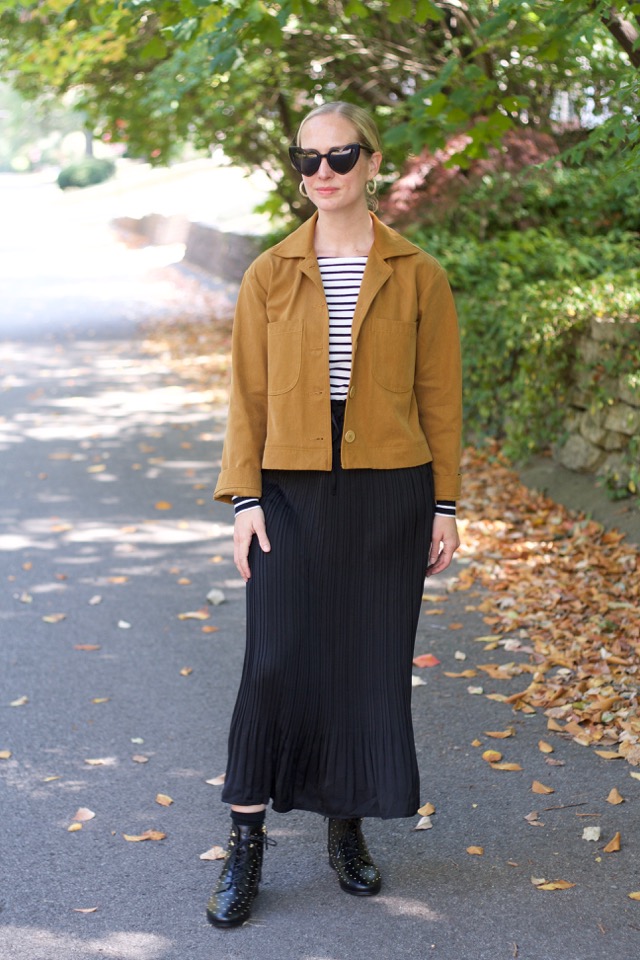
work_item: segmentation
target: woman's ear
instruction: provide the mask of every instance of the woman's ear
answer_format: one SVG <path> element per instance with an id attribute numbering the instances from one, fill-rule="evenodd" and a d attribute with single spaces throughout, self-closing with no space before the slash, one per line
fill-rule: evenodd
<path id="1" fill-rule="evenodd" d="M 375 152 L 370 156 L 369 163 L 369 179 L 373 179 L 378 173 L 381 165 L 382 159 L 382 154 L 379 152 Z"/>

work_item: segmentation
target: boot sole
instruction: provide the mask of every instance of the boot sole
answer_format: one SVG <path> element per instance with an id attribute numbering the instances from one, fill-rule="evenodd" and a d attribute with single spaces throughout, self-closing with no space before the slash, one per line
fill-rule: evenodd
<path id="1" fill-rule="evenodd" d="M 214 915 L 207 911 L 206 916 L 209 923 L 215 927 L 222 929 L 227 929 L 240 926 L 250 918 L 246 917 L 235 920 L 222 920 Z"/>

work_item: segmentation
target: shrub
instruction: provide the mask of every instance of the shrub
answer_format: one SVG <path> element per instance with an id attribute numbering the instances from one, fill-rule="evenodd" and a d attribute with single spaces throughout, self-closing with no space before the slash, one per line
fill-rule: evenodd
<path id="1" fill-rule="evenodd" d="M 58 186 L 63 190 L 72 187 L 80 188 L 106 181 L 115 174 L 115 164 L 111 159 L 86 158 L 82 160 L 64 167 L 60 172 L 57 179 Z"/>

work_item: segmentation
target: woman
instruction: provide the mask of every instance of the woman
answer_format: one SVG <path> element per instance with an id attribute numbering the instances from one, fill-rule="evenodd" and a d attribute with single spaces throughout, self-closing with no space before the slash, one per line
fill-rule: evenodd
<path id="1" fill-rule="evenodd" d="M 277 812 L 300 808 L 329 817 L 328 855 L 343 891 L 364 897 L 379 892 L 381 879 L 361 832 L 362 817 L 412 817 L 419 806 L 419 784 L 410 710 L 412 657 L 425 577 L 445 570 L 458 546 L 454 506 L 458 496 L 461 422 L 461 375 L 456 315 L 446 275 L 434 259 L 385 226 L 370 212 L 382 157 L 377 129 L 366 111 L 340 101 L 315 108 L 302 122 L 290 160 L 302 176 L 301 189 L 318 211 L 292 235 L 257 258 L 244 277 L 234 321 L 229 419 L 215 499 L 235 503 L 234 561 L 247 585 L 247 645 L 243 673 L 229 738 L 229 761 L 222 799 L 231 804 L 232 828 L 226 860 L 207 909 L 209 921 L 222 928 L 246 921 L 258 889 L 265 841 L 265 809 L 269 799 Z"/>

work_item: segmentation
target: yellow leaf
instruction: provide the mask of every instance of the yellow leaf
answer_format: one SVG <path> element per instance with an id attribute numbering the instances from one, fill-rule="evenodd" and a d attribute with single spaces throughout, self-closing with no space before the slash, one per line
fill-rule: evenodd
<path id="1" fill-rule="evenodd" d="M 183 613 L 178 614 L 178 619 L 183 620 L 193 619 L 198 620 L 204 620 L 208 619 L 210 615 L 209 611 L 205 610 L 198 610 L 196 611 L 190 611 Z"/>
<path id="2" fill-rule="evenodd" d="M 224 859 L 226 855 L 226 851 L 222 847 L 218 846 L 214 846 L 200 855 L 199 856 L 200 860 L 212 861 L 217 860 Z"/>
<path id="3" fill-rule="evenodd" d="M 484 751 L 482 755 L 482 759 L 490 763 L 496 763 L 502 760 L 503 755 L 498 751 L 490 749 Z"/>
<path id="4" fill-rule="evenodd" d="M 45 778 L 44 777 L 42 782 L 48 783 L 46 782 L 52 782 L 60 779 L 62 778 L 58 775 L 54 775 L 56 776 L 49 776 Z"/>
<path id="5" fill-rule="evenodd" d="M 607 802 L 611 804 L 616 805 L 623 803 L 624 799 L 615 786 L 610 792 L 607 798 Z"/>
<path id="6" fill-rule="evenodd" d="M 189 667 L 184 667 L 179 671 L 181 675 L 186 677 L 189 676 L 193 673 L 193 668 Z"/>
<path id="7" fill-rule="evenodd" d="M 82 830 L 82 823 L 78 822 L 73 822 L 67 829 L 68 832 L 76 832 Z"/>
<path id="8" fill-rule="evenodd" d="M 100 704 L 104 703 L 109 702 L 110 698 L 106 697 L 107 698 L 93 698 L 91 702 L 95 704 Z"/>
<path id="9" fill-rule="evenodd" d="M 594 752 L 598 755 L 606 760 L 624 759 L 623 755 L 616 751 L 604 750 L 595 750 Z"/>
<path id="10" fill-rule="evenodd" d="M 507 698 L 504 694 L 496 693 L 488 694 L 487 693 L 486 698 L 498 702 L 505 702 Z"/>
<path id="11" fill-rule="evenodd" d="M 628 894 L 629 898 L 636 901 L 640 901 L 640 891 L 636 891 Z"/>
<path id="12" fill-rule="evenodd" d="M 547 724 L 547 729 L 556 732 L 560 732 L 564 729 L 557 721 L 552 718 L 549 718 Z"/>
<path id="13" fill-rule="evenodd" d="M 41 618 L 45 622 L 54 624 L 60 622 L 65 619 L 67 615 L 64 613 L 52 613 L 54 614 L 45 615 Z"/>
<path id="14" fill-rule="evenodd" d="M 182 577 L 176 581 L 180 585 L 187 585 L 191 584 L 192 581 L 188 578 L 184 577 Z"/>
<path id="15" fill-rule="evenodd" d="M 465 670 L 461 672 L 455 672 L 443 671 L 444 675 L 450 678 L 472 678 L 477 676 L 477 671 L 471 668 Z"/>
<path id="16" fill-rule="evenodd" d="M 93 766 L 107 765 L 111 765 L 115 762 L 113 758 L 87 758 L 83 761 L 87 764 Z"/>
<path id="17" fill-rule="evenodd" d="M 93 913 L 97 911 L 98 907 L 93 907 L 91 908 L 73 908 L 73 912 L 76 912 L 84 914 L 89 914 Z"/>
<path id="18" fill-rule="evenodd" d="M 92 473 L 96 473 L 103 472 L 106 468 L 106 464 L 96 464 L 87 468 L 87 472 Z"/>
<path id="19" fill-rule="evenodd" d="M 159 501 L 155 503 L 155 508 L 158 510 L 167 510 L 172 509 L 172 503 L 165 501 Z"/>
<path id="20" fill-rule="evenodd" d="M 554 748 L 551 744 L 541 739 L 538 743 L 539 750 L 545 754 L 549 754 L 554 752 Z"/>
<path id="21" fill-rule="evenodd" d="M 573 887 L 577 884 L 562 880 L 558 880 L 556 881 L 546 882 L 536 886 L 537 889 L 549 891 L 562 890 L 568 889 Z"/>
<path id="22" fill-rule="evenodd" d="M 115 584 L 124 584 L 129 580 L 128 576 L 120 575 L 115 576 L 111 576 L 107 578 L 107 582 Z"/>
<path id="23" fill-rule="evenodd" d="M 484 734 L 489 737 L 499 739 L 503 739 L 508 738 L 514 735 L 515 731 L 513 727 L 510 727 L 503 731 L 484 731 Z"/>
<path id="24" fill-rule="evenodd" d="M 521 771 L 522 769 L 521 765 L 517 763 L 513 762 L 507 762 L 503 763 L 492 763 L 491 765 L 492 769 L 507 771 Z"/>
<path id="25" fill-rule="evenodd" d="M 614 836 L 608 844 L 603 848 L 603 852 L 607 853 L 611 853 L 620 851 L 621 847 L 621 836 L 620 832 L 616 832 Z"/>
<path id="26" fill-rule="evenodd" d="M 470 846 L 466 848 L 466 852 L 471 855 L 478 855 L 480 856 L 484 854 L 484 848 L 480 846 Z"/>
<path id="27" fill-rule="evenodd" d="M 166 834 L 162 832 L 154 830 L 148 830 L 140 835 L 123 835 L 124 839 L 130 842 L 155 841 L 166 839 Z"/>
<path id="28" fill-rule="evenodd" d="M 205 625 L 201 628 L 202 632 L 209 633 L 215 632 L 219 630 L 220 628 L 216 626 L 212 625 Z"/>
<path id="29" fill-rule="evenodd" d="M 156 797 L 155 800 L 158 804 L 166 807 L 170 806 L 174 802 L 172 798 L 167 795 L 159 793 Z"/>
<path id="30" fill-rule="evenodd" d="M 638 772 L 630 771 L 630 776 L 638 780 L 640 780 L 640 772 Z"/>
<path id="31" fill-rule="evenodd" d="M 555 792 L 553 788 L 546 786 L 540 782 L 536 780 L 534 780 L 531 788 L 533 793 L 540 794 L 551 794 Z"/>
<path id="32" fill-rule="evenodd" d="M 12 751 L 10 750 L 1 750 L 0 753 L 0 760 L 6 760 L 10 759 L 12 755 Z"/>
<path id="33" fill-rule="evenodd" d="M 429 609 L 424 611 L 425 615 L 430 616 L 436 616 L 444 614 L 444 609 L 440 608 Z"/>
<path id="34" fill-rule="evenodd" d="M 478 747 L 482 745 L 482 741 L 476 738 L 471 743 L 472 746 L 474 747 Z"/>
<path id="35" fill-rule="evenodd" d="M 428 802 L 418 809 L 417 813 L 421 816 L 430 816 L 435 814 L 436 810 L 435 806 L 430 802 Z"/>

